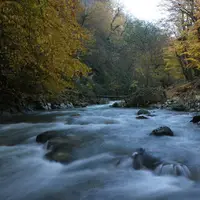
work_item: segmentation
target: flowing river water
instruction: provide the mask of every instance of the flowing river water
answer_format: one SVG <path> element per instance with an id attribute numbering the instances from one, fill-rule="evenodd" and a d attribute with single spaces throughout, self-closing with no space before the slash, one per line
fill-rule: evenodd
<path id="1" fill-rule="evenodd" d="M 18 143 L 17 145 L 11 146 L 0 146 L 0 200 L 154 200 L 171 200 L 200 199 L 200 132 L 200 126 L 190 123 L 192 113 L 180 113 L 164 110 L 150 110 L 155 116 L 151 117 L 147 120 L 136 120 L 136 114 L 139 109 L 122 109 L 110 108 L 109 105 L 99 105 L 86 108 L 58 111 L 36 113 L 30 115 L 13 117 L 11 121 L 0 125 L 0 142 L 9 144 Z M 142 147 L 146 149 L 154 155 L 164 159 L 176 161 L 186 164 L 195 170 L 195 176 L 196 180 L 189 180 L 183 177 L 163 176 L 156 176 L 152 172 L 143 170 L 139 171 L 134 170 L 131 165 L 131 161 L 128 157 L 137 147 Z M 46 151 L 45 145 L 37 144 L 35 141 L 36 136 L 41 133 L 50 130 L 56 130 L 79 136 L 81 135 L 84 139 L 84 145 L 74 151 L 77 160 L 67 165 L 49 161 L 44 158 Z M 175 133 L 176 137 L 160 137 L 148 136 L 153 129 L 163 125 L 169 126 Z M 121 156 L 127 157 L 121 165 L 116 166 L 116 157 Z"/>

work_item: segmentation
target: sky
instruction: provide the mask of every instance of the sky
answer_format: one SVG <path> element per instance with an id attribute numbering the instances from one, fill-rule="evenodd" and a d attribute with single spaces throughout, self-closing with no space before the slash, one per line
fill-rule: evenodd
<path id="1" fill-rule="evenodd" d="M 146 20 L 151 21 L 158 20 L 161 18 L 161 14 L 158 7 L 157 7 L 161 1 L 162 0 L 121 0 L 122 4 L 124 4 L 124 6 L 128 13 L 133 15 L 137 18 L 141 19 L 142 20 Z"/>

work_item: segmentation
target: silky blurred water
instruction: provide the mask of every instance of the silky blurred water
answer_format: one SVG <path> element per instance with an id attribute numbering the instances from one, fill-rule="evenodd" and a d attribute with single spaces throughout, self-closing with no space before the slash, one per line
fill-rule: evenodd
<path id="1" fill-rule="evenodd" d="M 136 120 L 136 114 L 139 109 L 122 109 L 110 108 L 109 105 L 99 105 L 97 106 L 90 106 L 87 108 L 37 113 L 29 115 L 13 117 L 10 121 L 0 125 L 0 144 L 7 144 L 11 146 L 0 146 L 0 200 L 112 200 L 150 200 L 154 199 L 159 200 L 181 200 L 190 199 L 199 200 L 200 192 L 199 188 L 200 166 L 200 127 L 189 122 L 193 114 L 187 113 L 180 113 L 163 110 L 150 110 L 155 116 L 151 117 L 147 120 Z M 45 151 L 45 145 L 40 145 L 35 142 L 35 136 L 47 130 L 56 130 L 75 135 L 80 136 L 84 139 L 84 145 L 74 150 L 74 155 L 78 159 L 68 165 L 64 165 L 54 162 L 50 162 L 44 159 Z M 186 164 L 194 170 L 196 180 L 189 180 L 183 177 L 161 176 L 157 176 L 149 171 L 134 171 L 131 166 L 131 161 L 128 157 L 137 147 L 142 147 L 146 149 L 154 155 L 166 160 L 177 161 Z M 168 126 L 175 132 L 175 137 L 162 137 L 158 138 L 148 135 L 152 130 L 163 125 Z M 125 157 L 119 166 L 116 166 L 117 157 Z"/>

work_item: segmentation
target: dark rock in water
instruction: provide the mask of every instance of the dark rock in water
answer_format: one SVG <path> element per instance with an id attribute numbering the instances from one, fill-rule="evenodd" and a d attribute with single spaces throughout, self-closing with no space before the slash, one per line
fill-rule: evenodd
<path id="1" fill-rule="evenodd" d="M 117 108 L 121 108 L 125 107 L 125 102 L 121 101 L 122 102 L 117 102 L 113 103 L 111 107 Z"/>
<path id="2" fill-rule="evenodd" d="M 172 107 L 172 110 L 177 111 L 187 111 L 187 108 L 182 104 L 176 104 L 172 105 L 171 109 Z"/>
<path id="3" fill-rule="evenodd" d="M 152 131 L 153 132 L 149 135 L 160 136 L 174 136 L 174 133 L 173 132 L 169 127 L 165 126 L 163 127 L 161 127 Z"/>
<path id="4" fill-rule="evenodd" d="M 142 109 L 138 111 L 137 114 L 138 115 L 150 115 L 150 112 L 148 110 Z"/>
<path id="5" fill-rule="evenodd" d="M 47 145 L 47 149 L 50 150 L 45 156 L 48 160 L 53 161 L 64 163 L 67 163 L 73 160 L 72 153 L 74 147 L 76 147 L 80 146 L 81 141 L 80 138 L 77 137 L 73 135 L 69 135 L 61 138 L 54 138 L 49 140 Z"/>
<path id="6" fill-rule="evenodd" d="M 121 108 L 120 103 L 116 102 L 112 104 L 112 107 L 116 108 L 120 108 L 120 106 Z"/>
<path id="7" fill-rule="evenodd" d="M 64 134 L 61 133 L 56 131 L 46 131 L 46 132 L 39 134 L 36 138 L 36 142 L 41 143 L 45 143 L 49 140 L 53 138 L 60 137 L 64 137 Z"/>
<path id="8" fill-rule="evenodd" d="M 134 169 L 138 170 L 145 169 L 151 170 L 155 172 L 155 174 L 160 175 L 166 175 L 183 176 L 187 178 L 191 178 L 191 173 L 189 169 L 186 165 L 175 162 L 171 161 L 173 162 L 164 161 L 159 158 L 153 156 L 147 152 L 142 148 L 138 149 L 132 154 L 133 163 L 132 164 Z"/>
<path id="9" fill-rule="evenodd" d="M 68 135 L 66 136 L 65 136 L 53 138 L 48 141 L 47 148 L 47 149 L 51 151 L 49 152 L 45 155 L 45 158 L 51 161 L 54 161 L 62 163 L 68 163 L 72 161 L 73 160 L 72 153 L 72 152 L 75 147 L 79 147 L 81 143 L 82 142 L 80 138 L 74 135 Z"/>
<path id="10" fill-rule="evenodd" d="M 136 119 L 148 119 L 148 117 L 141 115 L 139 116 L 137 116 Z"/>
<path id="11" fill-rule="evenodd" d="M 194 116 L 192 120 L 190 122 L 196 123 L 200 122 L 200 116 Z"/>

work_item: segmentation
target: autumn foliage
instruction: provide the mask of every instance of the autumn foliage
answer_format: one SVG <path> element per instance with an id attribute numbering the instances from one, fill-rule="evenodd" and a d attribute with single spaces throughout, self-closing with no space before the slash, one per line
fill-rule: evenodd
<path id="1" fill-rule="evenodd" d="M 74 85 L 74 80 L 79 73 L 86 74 L 88 70 L 88 67 L 80 61 L 79 57 L 86 52 L 85 43 L 89 38 L 87 31 L 79 25 L 76 19 L 76 14 L 80 8 L 79 2 L 74 0 L 38 0 L 23 0 L 19 1 L 15 0 L 11 1 L 5 0 L 1 0 L 0 4 L 0 86 L 1 94 L 4 94 L 4 99 L 1 95 L 1 102 L 12 97 L 16 98 L 39 96 L 43 95 L 50 96 Z"/>
<path id="2" fill-rule="evenodd" d="M 169 46 L 166 50 L 166 54 L 165 58 L 167 69 L 171 69 L 171 72 L 179 72 L 181 76 L 181 71 L 184 76 L 186 80 L 190 81 L 194 79 L 200 75 L 200 0 L 190 0 L 183 1 L 179 0 L 175 2 L 170 0 L 170 1 L 176 10 L 176 25 L 178 21 L 179 23 L 178 28 L 177 35 L 170 40 Z"/>

